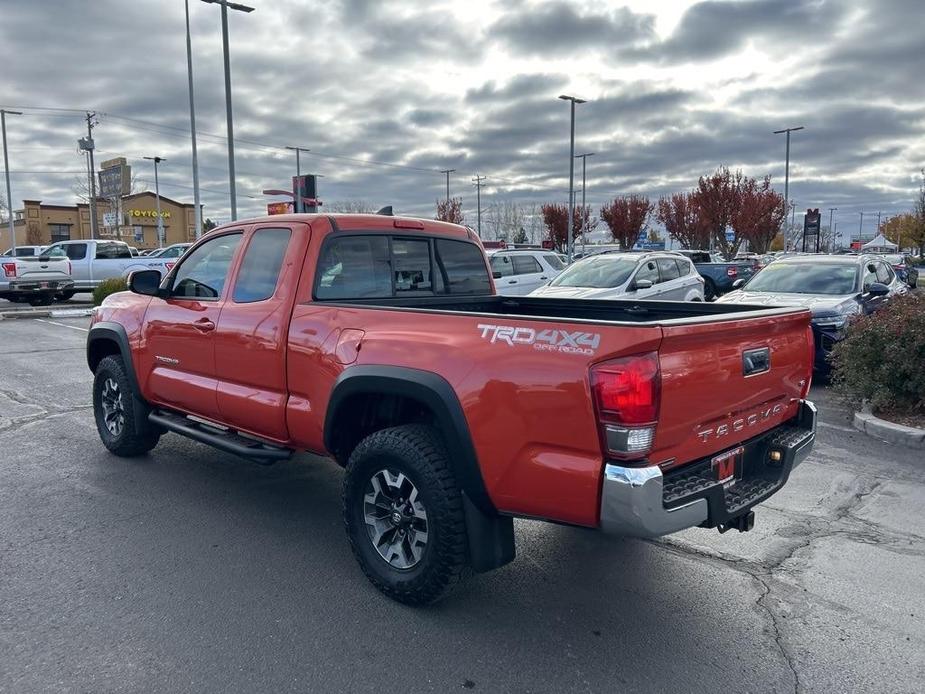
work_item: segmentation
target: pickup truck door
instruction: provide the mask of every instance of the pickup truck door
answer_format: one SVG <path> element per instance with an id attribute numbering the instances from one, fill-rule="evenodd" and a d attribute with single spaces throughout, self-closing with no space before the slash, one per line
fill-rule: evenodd
<path id="1" fill-rule="evenodd" d="M 133 260 L 128 247 L 125 243 L 97 241 L 95 247 L 92 260 L 89 261 L 89 281 L 94 287 L 104 280 L 112 278 L 118 278 L 123 276 L 125 270 Z"/>
<path id="2" fill-rule="evenodd" d="M 211 238 L 198 246 L 181 260 L 169 284 L 169 296 L 164 299 L 155 297 L 151 301 L 145 314 L 139 372 L 143 380 L 142 388 L 146 396 L 153 402 L 210 419 L 220 420 L 217 403 L 214 343 L 215 330 L 228 294 L 228 278 L 235 263 L 244 231 L 232 231 Z"/>
<path id="3" fill-rule="evenodd" d="M 74 281 L 76 289 L 87 289 L 92 288 L 90 283 L 88 251 L 88 243 L 60 243 L 49 246 L 41 255 L 53 258 L 68 258 L 71 263 L 71 277 Z"/>
<path id="4" fill-rule="evenodd" d="M 282 442 L 289 440 L 286 412 L 288 398 L 287 365 L 287 342 L 295 295 L 309 239 L 309 225 L 276 223 L 256 227 L 246 236 L 239 264 L 215 332 L 215 357 L 217 384 L 217 400 L 221 422 L 236 429 Z"/>

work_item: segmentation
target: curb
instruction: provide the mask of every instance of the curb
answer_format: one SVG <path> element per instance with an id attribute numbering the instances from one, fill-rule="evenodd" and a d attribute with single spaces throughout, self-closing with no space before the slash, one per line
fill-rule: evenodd
<path id="1" fill-rule="evenodd" d="M 854 414 L 853 424 L 855 428 L 871 436 L 893 443 L 911 448 L 925 449 L 925 430 L 893 423 L 879 418 L 871 414 L 859 412 Z"/>
<path id="2" fill-rule="evenodd" d="M 94 313 L 91 307 L 86 309 L 59 309 L 37 310 L 30 311 L 24 310 L 11 311 L 0 313 L 0 321 L 41 318 L 60 318 L 89 317 Z"/>

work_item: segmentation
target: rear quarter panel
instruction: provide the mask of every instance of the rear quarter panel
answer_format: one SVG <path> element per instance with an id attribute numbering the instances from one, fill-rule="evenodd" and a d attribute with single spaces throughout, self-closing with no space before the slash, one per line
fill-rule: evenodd
<path id="1" fill-rule="evenodd" d="M 488 493 L 496 507 L 505 512 L 591 526 L 597 525 L 602 458 L 588 380 L 590 364 L 615 356 L 658 349 L 661 328 L 547 321 L 519 318 L 341 306 L 319 303 L 296 305 L 290 329 L 288 371 L 290 387 L 289 429 L 298 436 L 297 446 L 323 451 L 323 419 L 334 382 L 347 366 L 338 363 L 335 352 L 340 330 L 353 329 L 365 331 L 355 364 L 400 366 L 434 372 L 449 382 L 459 397 L 470 430 Z M 599 335 L 599 346 L 587 352 L 556 352 L 526 338 L 547 329 Z M 519 341 L 498 339 L 492 326 L 519 328 Z"/>

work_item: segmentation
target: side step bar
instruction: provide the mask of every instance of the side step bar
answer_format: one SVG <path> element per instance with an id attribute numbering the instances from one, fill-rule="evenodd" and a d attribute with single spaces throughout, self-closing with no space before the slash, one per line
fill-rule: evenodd
<path id="1" fill-rule="evenodd" d="M 151 423 L 166 430 L 179 434 L 221 450 L 267 465 L 290 458 L 294 451 L 241 435 L 231 429 L 223 429 L 196 421 L 181 415 L 155 410 L 150 413 L 148 418 Z"/>

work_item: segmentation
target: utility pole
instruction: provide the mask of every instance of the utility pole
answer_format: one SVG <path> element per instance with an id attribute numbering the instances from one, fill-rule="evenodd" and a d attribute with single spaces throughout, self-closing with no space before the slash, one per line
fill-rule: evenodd
<path id="1" fill-rule="evenodd" d="M 158 165 L 166 160 L 163 158 L 155 156 L 156 157 L 143 157 L 143 158 L 154 162 L 156 204 L 157 220 L 157 230 L 158 248 L 162 248 L 164 235 L 163 220 L 161 209 L 159 192 L 158 169 Z"/>
<path id="2" fill-rule="evenodd" d="M 228 8 L 246 13 L 252 12 L 254 8 L 241 4 L 230 2 L 226 0 L 202 0 L 203 2 L 221 5 L 222 38 L 223 42 L 224 74 L 226 105 L 226 121 L 228 149 L 231 220 L 236 221 L 237 215 L 235 173 L 233 125 L 229 47 L 228 24 Z"/>
<path id="3" fill-rule="evenodd" d="M 861 244 L 862 246 L 863 244 L 863 238 L 862 231 L 864 214 L 866 214 L 862 211 L 859 213 L 860 215 L 859 230 L 859 235 L 858 239 Z"/>
<path id="4" fill-rule="evenodd" d="M 7 141 L 6 128 L 6 115 L 24 115 L 20 112 L 0 109 L 0 128 L 2 128 L 2 142 L 4 153 L 4 165 L 8 213 L 8 222 L 11 239 L 11 243 L 10 247 L 12 256 L 16 258 L 16 248 L 15 227 L 13 213 L 13 203 L 12 199 Z"/>
<path id="5" fill-rule="evenodd" d="M 830 223 L 829 227 L 830 233 L 830 246 L 832 250 L 834 250 L 835 238 L 833 223 L 834 216 L 834 212 L 839 208 L 835 207 L 833 208 L 829 208 L 830 214 Z"/>
<path id="6" fill-rule="evenodd" d="M 189 14 L 189 0 L 184 0 L 185 5 L 188 82 L 192 152 L 192 171 L 194 202 L 195 240 L 201 238 L 202 227 L 198 164 L 196 130 L 194 99 L 192 55 Z"/>
<path id="7" fill-rule="evenodd" d="M 877 225 L 876 229 L 878 234 L 882 233 L 881 232 L 880 222 L 881 218 L 881 211 L 878 211 L 877 216 Z"/>
<path id="8" fill-rule="evenodd" d="M 87 112 L 86 117 L 88 133 L 84 148 L 88 154 L 89 182 L 89 189 L 90 197 L 89 204 L 91 228 L 91 236 L 94 240 L 98 238 L 96 198 L 94 151 L 95 146 L 92 135 L 93 128 L 98 123 L 95 119 L 95 113 Z"/>
<path id="9" fill-rule="evenodd" d="M 477 232 L 479 237 L 481 238 L 481 217 L 480 194 L 480 190 L 482 183 L 487 177 L 485 176 L 476 175 L 476 177 L 472 179 L 477 189 Z"/>
<path id="10" fill-rule="evenodd" d="M 454 169 L 450 169 L 446 170 L 441 170 L 441 173 L 445 174 L 446 178 L 446 200 L 448 204 L 450 197 L 450 173 L 457 171 Z"/>
<path id="11" fill-rule="evenodd" d="M 804 129 L 804 126 L 797 126 L 799 127 L 787 128 L 773 132 L 773 134 L 779 134 L 786 133 L 786 144 L 785 167 L 785 191 L 784 195 L 785 205 L 787 200 L 789 199 L 789 170 L 790 148 L 790 142 L 791 132 L 798 131 Z"/>
<path id="12" fill-rule="evenodd" d="M 311 149 L 295 146 L 286 146 L 286 150 L 294 150 L 296 154 L 296 162 L 297 178 L 301 178 L 300 159 L 300 153 L 303 152 L 309 153 Z M 294 208 L 294 212 L 299 213 L 303 211 L 301 195 L 300 193 L 295 195 Z"/>
<path id="13" fill-rule="evenodd" d="M 562 100 L 570 101 L 570 145 L 569 168 L 569 189 L 568 212 L 567 251 L 567 261 L 571 264 L 573 253 L 573 242 L 574 226 L 573 222 L 574 190 L 574 162 L 575 156 L 574 151 L 575 129 L 575 104 L 586 103 L 586 100 L 567 95 L 560 95 L 558 98 Z"/>

